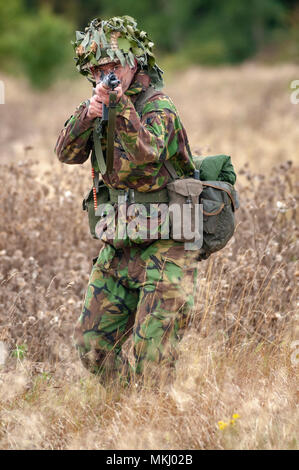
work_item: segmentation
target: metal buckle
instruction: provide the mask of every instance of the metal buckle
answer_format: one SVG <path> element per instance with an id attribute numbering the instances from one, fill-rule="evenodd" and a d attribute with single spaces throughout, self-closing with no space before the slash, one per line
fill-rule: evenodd
<path id="1" fill-rule="evenodd" d="M 118 190 L 118 193 L 117 198 L 118 204 L 123 204 L 128 202 L 129 196 L 129 190 L 123 189 L 122 190 Z"/>
<path id="2" fill-rule="evenodd" d="M 118 200 L 121 199 L 121 203 L 134 203 L 135 201 L 135 194 L 134 189 L 123 189 L 118 191 Z"/>
<path id="3" fill-rule="evenodd" d="M 135 193 L 134 189 L 130 189 L 128 190 L 129 196 L 129 202 L 134 203 L 135 203 Z"/>
<path id="4" fill-rule="evenodd" d="M 124 191 L 124 198 L 125 202 L 128 202 L 129 200 L 129 190 L 126 189 L 122 191 Z"/>

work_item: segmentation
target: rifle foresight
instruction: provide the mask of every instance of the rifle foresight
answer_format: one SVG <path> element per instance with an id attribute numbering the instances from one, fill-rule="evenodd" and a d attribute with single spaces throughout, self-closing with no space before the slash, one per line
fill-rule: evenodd
<path id="1" fill-rule="evenodd" d="M 115 72 L 110 72 L 110 73 L 104 76 L 102 82 L 104 86 L 113 90 L 120 84 L 120 81 L 114 73 Z"/>

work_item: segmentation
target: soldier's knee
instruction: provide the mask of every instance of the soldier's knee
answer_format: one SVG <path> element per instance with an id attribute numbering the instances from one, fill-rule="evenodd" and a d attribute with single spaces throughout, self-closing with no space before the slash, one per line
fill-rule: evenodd
<path id="1" fill-rule="evenodd" d="M 102 372 L 104 368 L 105 361 L 107 357 L 107 356 L 106 352 L 94 349 L 90 350 L 81 347 L 77 347 L 82 365 L 90 372 L 94 374 L 98 374 Z"/>
<path id="2" fill-rule="evenodd" d="M 74 332 L 73 339 L 75 347 L 78 352 L 82 365 L 88 370 L 93 373 L 97 373 L 100 371 L 103 364 L 106 358 L 106 352 L 98 348 L 85 338 L 84 332 L 82 328 L 80 323 L 78 321 Z"/>

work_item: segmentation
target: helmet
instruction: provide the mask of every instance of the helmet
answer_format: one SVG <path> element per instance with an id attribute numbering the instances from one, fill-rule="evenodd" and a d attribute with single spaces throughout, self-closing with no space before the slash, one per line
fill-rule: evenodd
<path id="1" fill-rule="evenodd" d="M 76 41 L 72 41 L 76 56 L 75 59 L 77 68 L 80 73 L 85 76 L 94 84 L 94 79 L 89 68 L 111 62 L 120 62 L 122 66 L 128 65 L 132 68 L 135 64 L 135 58 L 141 69 L 147 72 L 156 88 L 162 88 L 163 84 L 162 75 L 162 70 L 157 66 L 154 55 L 152 51 L 154 44 L 149 38 L 145 31 L 140 31 L 137 27 L 137 22 L 131 16 L 124 16 L 120 17 L 114 17 L 108 20 L 103 20 L 99 18 L 93 19 L 85 29 L 86 32 L 76 31 Z"/>

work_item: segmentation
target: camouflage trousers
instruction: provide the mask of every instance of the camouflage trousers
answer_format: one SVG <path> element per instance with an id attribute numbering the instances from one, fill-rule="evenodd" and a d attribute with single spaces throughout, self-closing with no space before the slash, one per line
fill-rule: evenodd
<path id="1" fill-rule="evenodd" d="M 109 244 L 104 244 L 94 265 L 90 277 L 82 313 L 76 325 L 74 336 L 76 346 L 84 366 L 94 373 L 104 378 L 118 377 L 126 380 L 132 378 L 132 374 L 140 374 L 144 372 L 146 365 L 156 364 L 159 368 L 163 365 L 173 367 L 177 358 L 177 344 L 188 324 L 193 306 L 198 264 L 195 260 L 195 252 L 184 250 L 184 244 L 170 240 L 158 240 L 147 247 L 135 246 L 117 250 Z M 132 337 L 135 364 L 131 365 L 127 355 L 122 352 L 122 346 L 131 333 Z"/>

